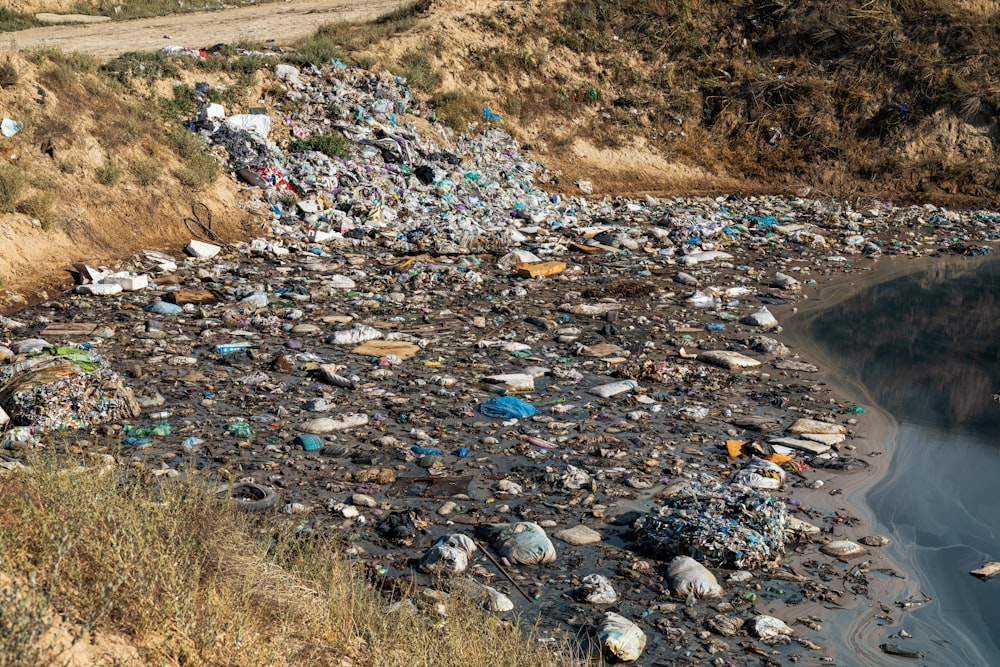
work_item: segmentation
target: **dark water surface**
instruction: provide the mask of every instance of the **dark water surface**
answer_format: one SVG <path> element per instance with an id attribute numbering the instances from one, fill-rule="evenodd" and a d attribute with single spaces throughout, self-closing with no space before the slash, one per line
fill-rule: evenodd
<path id="1" fill-rule="evenodd" d="M 894 540 L 887 551 L 933 602 L 904 615 L 896 605 L 892 612 L 897 624 L 885 630 L 904 628 L 914 638 L 889 640 L 906 649 L 925 651 L 925 659 L 907 661 L 882 655 L 879 664 L 966 665 L 1000 665 L 1000 578 L 984 582 L 968 572 L 990 560 L 1000 560 L 1000 403 L 991 397 L 1000 390 L 1000 261 L 972 262 L 967 260 L 900 277 L 868 288 L 814 317 L 806 327 L 841 375 L 856 380 L 898 421 L 899 429 L 889 474 L 868 492 L 867 499 L 881 529 Z"/>

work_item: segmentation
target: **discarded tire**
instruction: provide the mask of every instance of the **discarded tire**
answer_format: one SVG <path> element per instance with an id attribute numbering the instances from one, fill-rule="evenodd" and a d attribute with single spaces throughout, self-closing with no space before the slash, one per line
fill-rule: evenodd
<path id="1" fill-rule="evenodd" d="M 276 504 L 278 497 L 274 490 L 264 486 L 252 483 L 241 483 L 220 491 L 220 495 L 228 491 L 226 498 L 234 501 L 238 511 L 257 513 L 265 511 L 271 508 Z"/>

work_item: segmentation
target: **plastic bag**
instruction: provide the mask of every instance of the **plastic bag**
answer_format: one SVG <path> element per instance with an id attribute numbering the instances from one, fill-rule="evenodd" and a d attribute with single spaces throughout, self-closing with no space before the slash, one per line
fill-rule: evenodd
<path id="1" fill-rule="evenodd" d="M 628 619 L 614 612 L 606 612 L 601 623 L 598 627 L 598 639 L 602 649 L 605 653 L 621 661 L 626 662 L 637 660 L 646 646 L 646 637 L 642 630 L 634 623 Z"/>
<path id="2" fill-rule="evenodd" d="M 745 468 L 739 471 L 735 477 L 735 483 L 757 489 L 776 490 L 784 483 L 786 476 L 785 471 L 775 463 L 753 456 Z"/>
<path id="3" fill-rule="evenodd" d="M 478 549 L 473 540 L 462 534 L 447 534 L 435 541 L 425 554 L 417 567 L 426 574 L 451 576 L 461 574 L 467 569 L 470 555 Z"/>
<path id="4" fill-rule="evenodd" d="M 679 598 L 686 598 L 692 593 L 699 598 L 713 598 L 722 596 L 724 592 L 723 588 L 710 571 L 694 559 L 687 556 L 678 556 L 669 563 L 667 573 L 670 587 Z"/>
<path id="5" fill-rule="evenodd" d="M 537 409 L 530 404 L 514 397 L 504 396 L 490 399 L 482 404 L 479 409 L 482 414 L 493 417 L 515 417 L 519 418 L 531 416 L 537 414 Z"/>
<path id="6" fill-rule="evenodd" d="M 556 560 L 556 550 L 543 529 L 534 522 L 520 522 L 512 524 L 484 524 L 476 527 L 477 533 L 483 536 L 493 544 L 501 555 L 514 562 L 531 565 L 550 563 Z"/>

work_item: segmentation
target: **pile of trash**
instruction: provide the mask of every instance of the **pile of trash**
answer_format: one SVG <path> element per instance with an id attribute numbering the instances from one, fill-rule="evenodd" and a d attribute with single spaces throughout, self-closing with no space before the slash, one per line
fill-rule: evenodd
<path id="1" fill-rule="evenodd" d="M 658 508 L 639 518 L 636 523 L 636 547 L 665 560 L 681 554 L 715 566 L 739 569 L 756 569 L 768 562 L 780 559 L 784 552 L 786 524 L 785 504 L 771 495 L 740 484 L 726 484 L 717 478 L 702 473 L 697 480 L 681 487 Z"/>
<path id="2" fill-rule="evenodd" d="M 45 340 L 29 340 L 20 342 L 16 351 L 5 348 L 0 356 L 6 358 L 6 364 L 0 367 L 0 405 L 15 426 L 28 427 L 34 432 L 91 426 L 138 416 L 139 408 L 131 389 L 124 385 L 121 377 L 94 351 L 67 345 L 49 345 Z"/>

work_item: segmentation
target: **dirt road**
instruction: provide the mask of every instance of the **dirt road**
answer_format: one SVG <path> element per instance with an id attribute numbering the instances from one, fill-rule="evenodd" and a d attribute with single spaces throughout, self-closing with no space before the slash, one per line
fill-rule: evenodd
<path id="1" fill-rule="evenodd" d="M 202 48 L 218 43 L 246 39 L 284 43 L 309 34 L 322 24 L 337 21 L 360 21 L 371 20 L 408 4 L 408 0 L 288 0 L 279 2 L 204 13 L 177 15 L 129 21 L 84 25 L 42 27 L 6 34 L 2 38 L 5 47 L 16 49 L 32 49 L 40 47 L 50 47 L 69 52 L 81 52 L 108 59 L 130 51 L 155 51 L 167 45 L 175 45 Z"/>

